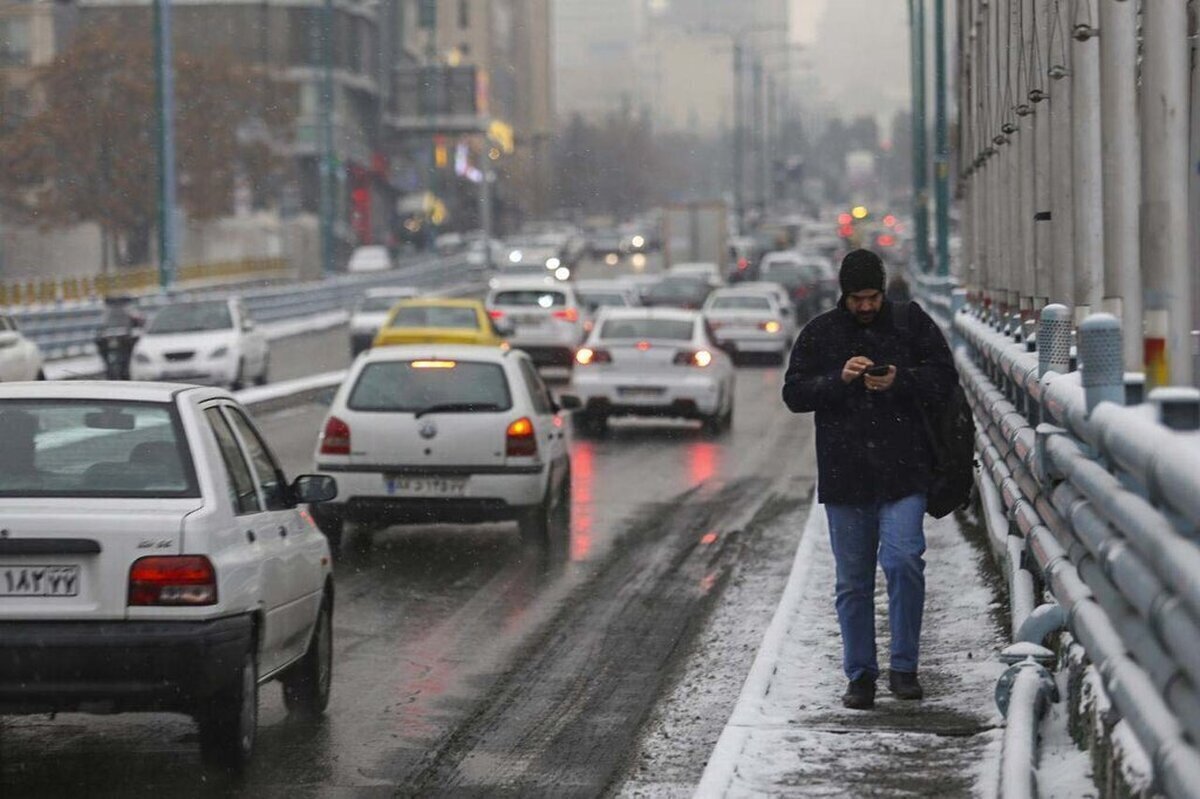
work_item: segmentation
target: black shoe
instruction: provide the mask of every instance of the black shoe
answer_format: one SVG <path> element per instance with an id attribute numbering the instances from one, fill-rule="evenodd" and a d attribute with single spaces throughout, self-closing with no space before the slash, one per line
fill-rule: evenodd
<path id="1" fill-rule="evenodd" d="M 889 689 L 898 699 L 907 700 L 923 700 L 923 689 L 915 672 L 889 671 Z"/>
<path id="2" fill-rule="evenodd" d="M 842 698 L 844 707 L 859 710 L 873 709 L 876 690 L 876 680 L 870 676 L 865 675 L 849 682 L 847 689 Z"/>

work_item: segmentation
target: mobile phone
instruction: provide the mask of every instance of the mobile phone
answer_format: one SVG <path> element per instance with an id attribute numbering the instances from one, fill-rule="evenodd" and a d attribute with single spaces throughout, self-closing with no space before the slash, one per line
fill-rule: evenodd
<path id="1" fill-rule="evenodd" d="M 881 377 L 886 376 L 890 370 L 890 365 L 878 365 L 868 368 L 865 372 L 865 374 L 876 377 Z"/>

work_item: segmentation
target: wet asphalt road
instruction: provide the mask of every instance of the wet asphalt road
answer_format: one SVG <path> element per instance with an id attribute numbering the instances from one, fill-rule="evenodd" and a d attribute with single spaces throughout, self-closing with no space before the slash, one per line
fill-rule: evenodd
<path id="1" fill-rule="evenodd" d="M 287 717 L 276 684 L 263 686 L 257 757 L 240 782 L 201 768 L 193 723 L 187 717 L 153 714 L 106 717 L 75 715 L 0 720 L 0 787 L 4 796 L 164 794 L 221 796 L 502 795 L 596 796 L 615 786 L 638 730 L 742 550 L 742 529 L 805 500 L 815 466 L 800 459 L 812 427 L 788 414 L 779 401 L 779 370 L 771 366 L 739 369 L 734 429 L 715 439 L 684 422 L 615 422 L 602 440 L 576 438 L 572 445 L 573 499 L 568 543 L 547 549 L 521 545 L 514 525 L 408 527 L 372 532 L 350 530 L 336 568 L 334 695 L 326 719 L 315 724 Z M 290 476 L 308 470 L 324 407 L 309 403 L 258 420 Z M 276 379 L 305 364 L 308 372 L 337 367 L 346 360 L 345 331 L 276 343 L 273 358 Z"/>

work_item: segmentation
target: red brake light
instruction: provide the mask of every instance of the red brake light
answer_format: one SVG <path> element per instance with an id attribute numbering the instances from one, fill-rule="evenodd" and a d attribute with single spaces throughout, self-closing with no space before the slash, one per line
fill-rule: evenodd
<path id="1" fill-rule="evenodd" d="M 324 455 L 349 455 L 351 450 L 351 432 L 347 423 L 335 416 L 330 416 L 321 435 L 320 453 Z"/>
<path id="2" fill-rule="evenodd" d="M 579 317 L 577 308 L 567 308 L 553 311 L 552 315 L 556 318 L 564 320 L 573 323 L 577 321 Z"/>
<path id="3" fill-rule="evenodd" d="M 134 562 L 130 569 L 128 587 L 128 606 L 183 605 L 211 605 L 217 603 L 217 588 L 215 571 L 207 556 L 151 556 L 141 558 Z"/>
<path id="4" fill-rule="evenodd" d="M 651 347 L 650 342 L 646 341 L 639 341 L 635 346 L 637 350 L 644 352 L 649 350 Z"/>
<path id="5" fill-rule="evenodd" d="M 505 315 L 503 311 L 497 310 L 491 310 L 487 312 L 491 318 L 495 320 L 502 319 Z"/>
<path id="6" fill-rule="evenodd" d="M 509 424 L 506 433 L 506 457 L 528 457 L 537 455 L 537 444 L 532 423 L 528 417 L 522 417 Z"/>

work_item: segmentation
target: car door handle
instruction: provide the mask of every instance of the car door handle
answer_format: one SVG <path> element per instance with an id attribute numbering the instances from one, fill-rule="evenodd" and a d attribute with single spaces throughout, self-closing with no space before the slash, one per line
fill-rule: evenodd
<path id="1" fill-rule="evenodd" d="M 246 530 L 246 537 L 248 542 L 252 544 L 256 542 L 257 537 L 253 530 Z"/>
<path id="2" fill-rule="evenodd" d="M 288 533 L 287 527 L 281 525 L 278 529 L 279 537 L 287 537 Z"/>

